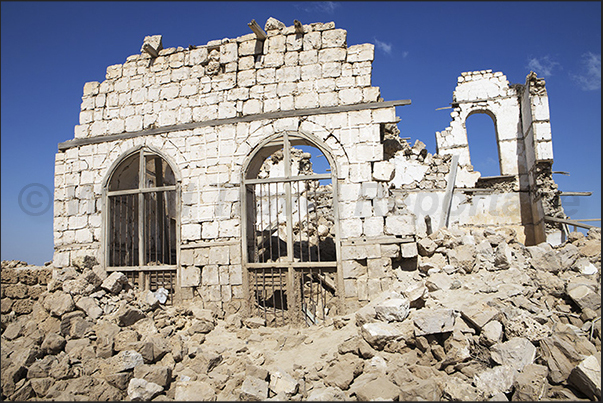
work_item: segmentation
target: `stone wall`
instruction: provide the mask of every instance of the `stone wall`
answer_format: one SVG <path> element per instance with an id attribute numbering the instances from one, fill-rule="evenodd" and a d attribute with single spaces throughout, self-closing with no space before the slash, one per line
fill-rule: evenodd
<path id="1" fill-rule="evenodd" d="M 14 320 L 18 316 L 29 314 L 31 313 L 35 302 L 41 294 L 47 290 L 47 284 L 51 280 L 53 268 L 50 266 L 28 266 L 19 262 L 11 261 L 3 261 L 2 267 L 1 284 L 1 301 L 2 327 L 4 330 L 5 322 Z"/>
<path id="2" fill-rule="evenodd" d="M 396 265 L 411 264 L 416 257 L 415 235 L 425 236 L 444 226 L 493 227 L 512 225 L 521 240 L 532 244 L 544 234 L 542 197 L 534 193 L 534 164 L 550 164 L 550 129 L 547 136 L 548 108 L 543 83 L 530 75 L 525 86 L 510 86 L 504 74 L 487 71 L 463 73 L 454 94 L 451 127 L 436 134 L 438 153 L 431 155 L 419 139 L 412 146 L 398 136 L 396 106 L 408 105 L 411 101 L 383 101 L 378 87 L 370 85 L 374 48 L 373 44 L 347 45 L 347 32 L 330 22 L 288 26 L 270 17 L 265 26 L 266 39 L 253 33 L 230 39 L 213 40 L 204 45 L 163 49 L 161 35 L 145 37 L 140 54 L 129 56 L 124 63 L 108 66 L 105 81 L 85 83 L 80 116 L 73 139 L 60 144 L 55 163 L 54 265 L 60 268 L 89 255 L 103 266 L 107 266 L 107 184 L 117 165 L 136 150 L 147 149 L 166 159 L 177 180 L 177 285 L 183 299 L 199 298 L 206 307 L 238 311 L 246 299 L 246 271 L 243 252 L 245 219 L 243 182 L 261 148 L 281 135 L 301 136 L 320 149 L 329 162 L 335 201 L 334 230 L 338 252 L 338 285 L 343 299 L 350 302 L 371 300 L 371 295 L 388 288 Z M 464 120 L 473 113 L 487 113 L 495 117 L 503 179 L 485 181 L 471 166 Z"/>

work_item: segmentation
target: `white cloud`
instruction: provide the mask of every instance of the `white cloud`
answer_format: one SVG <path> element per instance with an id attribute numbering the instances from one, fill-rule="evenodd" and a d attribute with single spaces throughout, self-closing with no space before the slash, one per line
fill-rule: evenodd
<path id="1" fill-rule="evenodd" d="M 573 79 L 578 82 L 582 89 L 586 91 L 601 89 L 601 54 L 595 54 L 588 52 L 582 56 L 581 62 L 582 66 L 582 73 L 577 75 L 572 75 Z"/>
<path id="2" fill-rule="evenodd" d="M 392 50 L 392 46 L 391 43 L 389 43 L 383 42 L 375 38 L 374 40 L 377 48 L 387 54 L 391 54 Z M 402 55 L 405 57 L 407 53 L 406 51 L 406 54 Z"/>
<path id="3" fill-rule="evenodd" d="M 306 12 L 316 12 L 328 14 L 333 14 L 339 6 L 336 2 L 330 1 L 319 1 L 317 2 L 311 2 L 303 3 L 296 5 L 297 8 L 302 10 Z"/>
<path id="4" fill-rule="evenodd" d="M 558 62 L 556 62 L 550 58 L 547 54 L 546 56 L 539 58 L 533 58 L 529 59 L 527 67 L 536 73 L 540 76 L 547 78 L 553 75 L 553 70 L 560 66 Z"/>

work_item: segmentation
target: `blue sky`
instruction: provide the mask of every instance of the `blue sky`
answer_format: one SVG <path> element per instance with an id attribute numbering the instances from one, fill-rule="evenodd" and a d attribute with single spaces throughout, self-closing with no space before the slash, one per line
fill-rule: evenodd
<path id="1" fill-rule="evenodd" d="M 380 87 L 383 100 L 411 99 L 412 105 L 397 108 L 401 136 L 424 141 L 430 153 L 435 153 L 435 132 L 445 129 L 450 121 L 450 109 L 435 110 L 449 105 L 460 72 L 490 69 L 503 72 L 511 83 L 523 83 L 531 69 L 547 80 L 556 171 L 568 171 L 571 176 L 555 175 L 555 179 L 562 191 L 593 191 L 590 197 L 564 197 L 564 208 L 571 218 L 601 218 L 601 2 L 221 2 L 1 2 L 1 259 L 17 259 L 40 265 L 53 258 L 52 207 L 45 211 L 48 201 L 45 189 L 53 190 L 54 157 L 59 143 L 73 138 L 73 130 L 78 121 L 84 82 L 105 80 L 106 66 L 124 63 L 127 57 L 139 53 L 145 35 L 162 34 L 164 48 L 205 44 L 210 40 L 237 37 L 251 32 L 246 23 L 254 19 L 262 26 L 271 16 L 291 26 L 295 18 L 304 23 L 334 21 L 337 28 L 347 29 L 347 46 L 370 42 L 376 45 L 372 85 Z M 484 174 L 497 174 L 493 123 L 484 115 L 474 115 L 467 121 L 473 164 Z"/>

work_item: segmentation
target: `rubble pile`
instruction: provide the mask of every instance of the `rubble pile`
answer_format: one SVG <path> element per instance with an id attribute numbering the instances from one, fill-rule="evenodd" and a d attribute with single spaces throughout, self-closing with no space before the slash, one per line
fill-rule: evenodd
<path id="1" fill-rule="evenodd" d="M 122 272 L 105 273 L 91 258 L 68 268 L 54 270 L 43 291 L 32 297 L 31 308 L 15 312 L 14 287 L 20 286 L 29 266 L 2 261 L 2 275 L 1 396 L 3 400 L 356 400 L 601 400 L 601 242 L 599 229 L 591 229 L 587 236 L 574 232 L 564 244 L 555 247 L 545 244 L 527 247 L 516 241 L 514 232 L 504 228 L 463 230 L 443 228 L 417 242 L 419 253 L 415 267 L 395 268 L 396 280 L 389 289 L 356 312 L 334 318 L 325 324 L 311 327 L 266 327 L 263 319 L 201 309 L 190 301 L 183 305 L 166 306 L 165 290 L 143 291 L 131 286 Z"/>

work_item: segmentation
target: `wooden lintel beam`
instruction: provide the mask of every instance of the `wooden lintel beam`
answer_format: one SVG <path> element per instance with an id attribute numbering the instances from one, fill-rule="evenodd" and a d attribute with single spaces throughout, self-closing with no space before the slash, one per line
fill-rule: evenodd
<path id="1" fill-rule="evenodd" d="M 260 40 L 265 40 L 267 37 L 266 33 L 265 33 L 255 20 L 256 19 L 252 19 L 252 20 L 248 25 L 250 28 L 255 34 L 259 41 Z"/>
<path id="2" fill-rule="evenodd" d="M 303 34 L 304 33 L 303 26 L 301 22 L 297 20 L 294 20 L 294 22 L 295 32 L 299 34 Z"/>
<path id="3" fill-rule="evenodd" d="M 291 117 L 316 115 L 355 111 L 371 109 L 379 109 L 397 106 L 411 105 L 411 99 L 390 101 L 375 102 L 327 107 L 300 109 L 263 113 L 230 118 L 215 119 L 204 121 L 188 123 L 143 130 L 135 132 L 127 132 L 116 134 L 85 138 L 79 138 L 66 141 L 58 144 L 58 150 L 65 150 L 70 148 L 84 145 L 95 144 L 143 136 L 159 134 L 164 134 L 176 131 L 190 130 L 201 127 L 214 126 L 268 119 L 277 119 Z"/>
<path id="4" fill-rule="evenodd" d="M 560 196 L 591 196 L 592 194 L 592 192 L 566 192 L 562 191 L 560 194 Z"/>
<path id="5" fill-rule="evenodd" d="M 563 219 L 558 218 L 550 216 L 545 216 L 544 218 L 546 222 L 547 221 L 565 224 L 587 229 L 594 228 L 600 228 L 592 225 L 584 224 L 575 220 Z"/>

